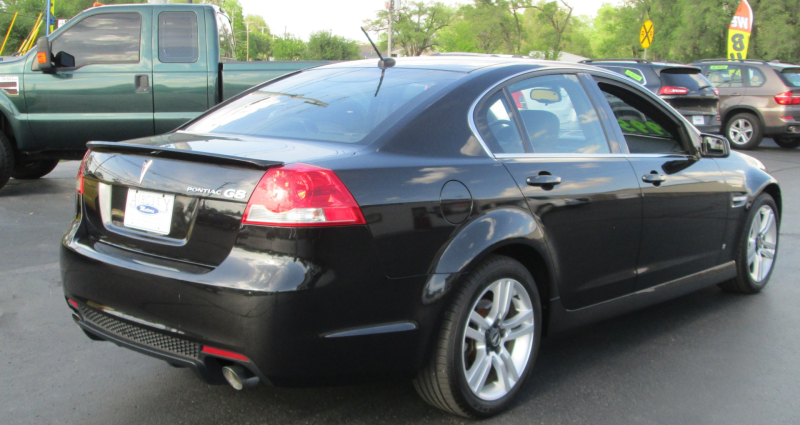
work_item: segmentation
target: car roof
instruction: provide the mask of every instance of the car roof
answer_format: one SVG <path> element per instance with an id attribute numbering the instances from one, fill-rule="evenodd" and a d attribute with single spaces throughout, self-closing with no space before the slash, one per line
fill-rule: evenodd
<path id="1" fill-rule="evenodd" d="M 532 69 L 538 67 L 550 67 L 584 69 L 592 69 L 586 65 L 564 62 L 544 60 L 521 57 L 474 54 L 449 54 L 414 57 L 395 57 L 396 63 L 392 68 L 419 69 L 427 69 L 468 73 L 490 67 L 499 67 L 519 65 L 531 65 Z M 378 58 L 361 60 L 340 62 L 324 66 L 323 68 L 341 68 L 345 67 L 360 68 L 370 68 L 377 67 Z"/>

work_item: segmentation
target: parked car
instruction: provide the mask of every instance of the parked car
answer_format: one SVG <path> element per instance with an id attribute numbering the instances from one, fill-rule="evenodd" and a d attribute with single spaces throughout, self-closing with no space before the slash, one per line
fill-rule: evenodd
<path id="1" fill-rule="evenodd" d="M 35 49 L 18 58 L 5 58 L 0 65 L 0 189 L 12 178 L 33 179 L 44 176 L 54 169 L 60 159 L 81 159 L 90 140 L 118 141 L 164 133 L 196 117 L 214 105 L 262 82 L 305 68 L 325 64 L 331 61 L 271 62 L 235 62 L 232 29 L 229 17 L 217 6 L 194 4 L 135 4 L 94 7 L 84 11 L 47 37 L 40 38 Z"/>
<path id="2" fill-rule="evenodd" d="M 800 146 L 800 65 L 753 60 L 730 61 L 726 59 L 708 59 L 695 62 L 694 65 L 701 67 L 704 73 L 720 93 L 720 112 L 723 124 L 723 132 L 729 139 L 735 149 L 754 149 L 759 145 L 764 137 L 772 137 L 779 146 L 792 149 Z"/>
<path id="3" fill-rule="evenodd" d="M 647 306 L 718 283 L 725 290 L 751 294 L 761 291 L 770 279 L 777 253 L 782 200 L 780 188 L 758 160 L 730 150 L 724 137 L 702 134 L 663 100 L 627 77 L 593 66 L 511 58 L 447 56 L 399 59 L 380 68 L 371 60 L 341 63 L 308 70 L 253 88 L 166 135 L 119 143 L 91 142 L 77 180 L 77 215 L 61 241 L 60 260 L 65 298 L 77 324 L 93 339 L 104 340 L 196 371 L 204 380 L 241 389 L 258 384 L 295 385 L 389 374 L 413 377 L 417 391 L 431 405 L 462 416 L 487 417 L 505 409 L 530 376 L 542 336 Z M 559 114 L 537 106 L 570 104 L 573 114 Z"/>
<path id="4" fill-rule="evenodd" d="M 649 89 L 675 108 L 702 132 L 719 134 L 721 122 L 719 112 L 719 93 L 703 75 L 698 67 L 668 62 L 655 62 L 639 59 L 596 59 L 581 61 L 586 63 L 604 68 L 626 76 Z"/>

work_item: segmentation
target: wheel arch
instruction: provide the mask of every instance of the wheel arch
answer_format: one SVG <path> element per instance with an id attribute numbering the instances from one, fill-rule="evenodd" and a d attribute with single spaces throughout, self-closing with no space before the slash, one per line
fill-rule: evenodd
<path id="1" fill-rule="evenodd" d="M 757 109 L 750 106 L 744 105 L 738 105 L 730 110 L 725 112 L 725 115 L 721 117 L 721 125 L 724 132 L 731 117 L 732 117 L 739 113 L 750 113 L 754 115 L 759 119 L 759 123 L 763 129 L 765 126 L 765 120 L 761 112 Z"/>
<path id="2" fill-rule="evenodd" d="M 550 298 L 558 297 L 557 278 L 541 227 L 529 212 L 519 208 L 503 208 L 488 212 L 463 226 L 458 233 L 445 244 L 431 268 L 431 273 L 422 295 L 423 303 L 430 304 L 445 298 L 459 283 L 461 277 L 476 267 L 492 255 L 503 255 L 520 262 L 533 276 L 542 303 L 543 313 L 543 332 L 547 330 Z"/>
<path id="3" fill-rule="evenodd" d="M 19 111 L 16 106 L 4 93 L 0 92 L 0 111 L 1 131 L 7 136 L 15 150 L 18 151 L 23 148 L 27 133 L 23 131 L 21 119 L 22 115 Z"/>
<path id="4" fill-rule="evenodd" d="M 782 218 L 782 196 L 780 188 L 777 183 L 778 182 L 771 181 L 755 196 L 757 196 L 761 193 L 767 193 L 772 197 L 775 202 L 778 209 L 778 214 L 779 218 Z"/>

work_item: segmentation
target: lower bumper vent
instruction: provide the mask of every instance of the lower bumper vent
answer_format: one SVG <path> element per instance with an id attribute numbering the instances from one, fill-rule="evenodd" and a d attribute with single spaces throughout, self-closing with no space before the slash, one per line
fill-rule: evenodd
<path id="1" fill-rule="evenodd" d="M 118 319 L 86 306 L 81 305 L 80 310 L 84 320 L 95 326 L 113 334 L 144 346 L 190 358 L 198 358 L 202 347 L 201 345 L 175 337 L 152 331 L 139 326 L 124 322 Z"/>

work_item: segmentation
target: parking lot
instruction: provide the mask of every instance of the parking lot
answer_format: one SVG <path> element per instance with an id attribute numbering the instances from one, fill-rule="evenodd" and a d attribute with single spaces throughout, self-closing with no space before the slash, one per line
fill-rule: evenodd
<path id="1" fill-rule="evenodd" d="M 769 140 L 753 153 L 783 185 L 784 207 L 778 265 L 766 291 L 756 296 L 735 295 L 711 288 L 654 307 L 544 339 L 532 376 L 510 411 L 484 422 L 510 424 L 617 423 L 800 423 L 800 290 L 796 283 L 800 268 L 795 260 L 800 250 L 800 170 L 800 150 L 789 151 L 779 148 Z M 190 370 L 175 369 L 162 362 L 105 342 L 91 342 L 72 321 L 61 290 L 58 261 L 59 240 L 73 215 L 77 162 L 64 162 L 46 178 L 30 181 L 12 180 L 0 194 L 0 372 L 0 423 L 9 423 L 391 423 L 468 423 L 427 405 L 415 393 L 410 382 L 383 382 L 357 386 L 293 389 L 261 387 L 238 393 L 227 386 L 209 386 L 199 381 Z"/>

